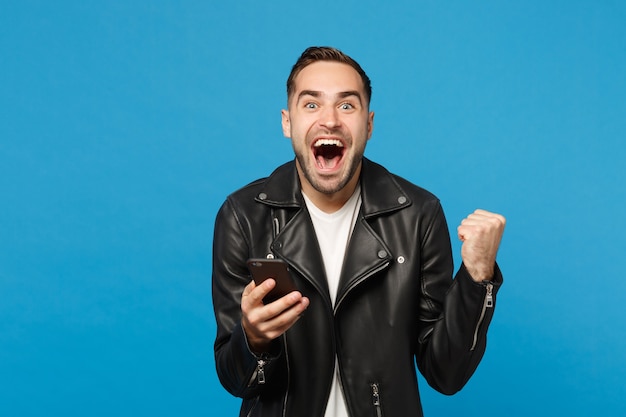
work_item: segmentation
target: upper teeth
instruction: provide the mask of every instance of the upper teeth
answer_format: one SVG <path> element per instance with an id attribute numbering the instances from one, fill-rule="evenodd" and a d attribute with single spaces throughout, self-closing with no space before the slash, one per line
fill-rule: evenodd
<path id="1" fill-rule="evenodd" d="M 332 139 L 321 139 L 316 142 L 315 141 L 314 147 L 318 147 L 326 145 L 332 145 L 336 146 L 343 147 L 343 145 L 340 140 Z"/>

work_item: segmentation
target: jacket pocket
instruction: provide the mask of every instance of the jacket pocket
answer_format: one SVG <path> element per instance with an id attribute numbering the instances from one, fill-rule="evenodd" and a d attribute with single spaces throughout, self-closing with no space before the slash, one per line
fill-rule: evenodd
<path id="1" fill-rule="evenodd" d="M 381 398 L 380 385 L 377 383 L 371 383 L 370 385 L 372 396 L 372 404 L 374 411 L 374 417 L 383 417 Z"/>

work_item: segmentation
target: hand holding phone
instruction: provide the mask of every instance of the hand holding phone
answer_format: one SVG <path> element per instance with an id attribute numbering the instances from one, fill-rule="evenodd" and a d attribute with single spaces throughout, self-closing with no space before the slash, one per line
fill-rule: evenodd
<path id="1" fill-rule="evenodd" d="M 287 263 L 279 259 L 252 258 L 247 261 L 247 265 L 254 281 L 257 286 L 270 277 L 275 280 L 276 284 L 269 294 L 268 293 L 262 301 L 266 304 L 270 303 L 297 289 L 296 285 L 291 276 Z"/>

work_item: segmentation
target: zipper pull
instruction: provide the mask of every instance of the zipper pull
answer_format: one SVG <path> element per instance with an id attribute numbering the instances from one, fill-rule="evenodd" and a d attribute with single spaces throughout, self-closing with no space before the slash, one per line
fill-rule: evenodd
<path id="1" fill-rule="evenodd" d="M 266 361 L 262 359 L 258 359 L 257 364 L 257 383 L 260 385 L 265 384 L 266 380 L 265 379 L 264 366 L 266 363 Z"/>
<path id="2" fill-rule="evenodd" d="M 373 400 L 373 405 L 376 406 L 380 406 L 380 400 L 379 389 L 378 384 L 374 384 L 371 384 Z"/>
<path id="3" fill-rule="evenodd" d="M 486 290 L 487 292 L 485 302 L 485 306 L 489 308 L 493 307 L 494 303 L 493 302 L 493 284 L 489 282 L 486 286 Z"/>
<path id="4" fill-rule="evenodd" d="M 374 406 L 376 414 L 377 417 L 382 417 L 382 410 L 381 406 L 380 397 L 379 385 L 377 383 L 371 383 L 373 405 Z"/>

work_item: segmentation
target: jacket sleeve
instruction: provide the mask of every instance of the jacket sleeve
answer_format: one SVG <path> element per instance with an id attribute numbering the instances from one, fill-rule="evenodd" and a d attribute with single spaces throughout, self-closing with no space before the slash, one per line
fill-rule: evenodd
<path id="1" fill-rule="evenodd" d="M 443 211 L 438 203 L 436 214 L 427 229 L 422 242 L 422 299 L 420 309 L 420 319 L 421 327 L 418 344 L 417 360 L 418 368 L 432 387 L 442 393 L 449 395 L 456 393 L 464 386 L 476 370 L 485 351 L 487 330 L 495 308 L 496 294 L 502 282 L 502 275 L 496 264 L 493 280 L 477 283 L 471 277 L 462 264 L 452 282 L 452 257 L 449 232 Z"/>
<path id="2" fill-rule="evenodd" d="M 270 352 L 259 356 L 251 351 L 241 324 L 242 315 L 240 305 L 243 289 L 251 281 L 246 264 L 249 252 L 249 241 L 237 212 L 233 208 L 233 202 L 227 200 L 219 211 L 215 222 L 212 270 L 212 286 L 213 306 L 217 323 L 217 333 L 214 345 L 214 350 L 217 374 L 224 388 L 233 395 L 244 398 L 250 398 L 258 395 L 265 390 L 272 389 L 271 382 L 281 380 L 270 376 L 277 371 L 275 363 L 281 354 L 280 342 L 276 340 Z"/>

